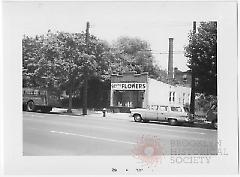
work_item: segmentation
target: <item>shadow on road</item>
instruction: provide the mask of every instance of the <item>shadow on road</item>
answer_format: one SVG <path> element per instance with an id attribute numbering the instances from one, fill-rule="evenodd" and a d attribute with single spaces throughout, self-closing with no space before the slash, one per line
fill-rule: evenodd
<path id="1" fill-rule="evenodd" d="M 180 125 L 176 125 L 176 127 L 193 127 L 197 128 L 210 129 L 218 131 L 212 127 L 212 125 L 205 123 L 196 123 L 190 124 L 188 123 L 184 123 Z M 144 124 L 155 124 L 168 126 L 173 127 L 173 126 L 168 124 L 168 122 L 161 122 L 155 121 L 151 121 Z M 131 122 L 136 122 L 132 120 Z M 137 121 L 136 123 L 138 123 Z"/>
<path id="2" fill-rule="evenodd" d="M 49 113 L 38 111 L 34 111 L 34 113 L 41 114 L 62 114 L 62 112 L 47 112 Z M 22 112 L 26 112 L 28 111 L 24 111 Z"/>

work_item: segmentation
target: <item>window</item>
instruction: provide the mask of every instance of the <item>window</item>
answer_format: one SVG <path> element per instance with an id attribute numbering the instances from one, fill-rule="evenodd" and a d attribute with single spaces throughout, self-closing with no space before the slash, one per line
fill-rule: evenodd
<path id="1" fill-rule="evenodd" d="M 158 105 L 151 105 L 151 108 L 149 109 L 154 110 L 158 110 Z"/>
<path id="2" fill-rule="evenodd" d="M 183 75 L 183 82 L 187 82 L 187 75 L 185 75 L 187 74 Z"/>
<path id="3" fill-rule="evenodd" d="M 182 109 L 179 107 L 171 107 L 171 111 L 178 112 L 182 112 Z"/>
<path id="4" fill-rule="evenodd" d="M 169 102 L 172 102 L 170 101 L 174 102 L 175 100 L 175 92 L 170 92 L 169 95 Z"/>
<path id="5" fill-rule="evenodd" d="M 183 93 L 183 104 L 185 104 L 185 93 Z"/>
<path id="6" fill-rule="evenodd" d="M 160 106 L 159 109 L 161 111 L 167 111 L 167 106 Z"/>

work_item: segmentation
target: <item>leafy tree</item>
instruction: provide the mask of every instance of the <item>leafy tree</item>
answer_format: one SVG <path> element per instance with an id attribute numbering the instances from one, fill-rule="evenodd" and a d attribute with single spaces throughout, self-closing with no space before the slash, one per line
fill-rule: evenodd
<path id="1" fill-rule="evenodd" d="M 152 69 L 152 71 L 150 77 L 157 80 L 161 81 L 165 83 L 169 83 L 169 80 L 167 70 L 161 69 L 159 66 L 155 65 L 154 65 Z"/>
<path id="2" fill-rule="evenodd" d="M 167 73 L 166 71 L 159 68 L 159 66 L 154 63 L 154 58 L 149 44 L 145 41 L 138 38 L 125 37 L 121 37 L 116 41 L 115 41 L 105 55 L 108 59 L 109 63 L 107 63 L 109 69 L 108 73 L 121 73 L 134 71 L 138 73 L 147 72 L 148 72 L 150 77 L 165 82 L 167 82 Z"/>
<path id="3" fill-rule="evenodd" d="M 41 41 L 41 45 L 38 46 L 36 51 L 37 55 L 33 52 L 35 48 L 30 51 L 28 49 L 29 45 L 28 42 L 32 43 L 36 42 L 34 38 L 31 38 L 34 42 L 30 40 L 26 41 L 24 38 L 23 43 L 24 45 L 23 50 L 23 54 L 29 63 L 35 63 L 35 67 L 32 71 L 31 78 L 34 78 L 32 85 L 43 87 L 55 90 L 60 92 L 66 90 L 69 96 L 69 107 L 68 111 L 71 112 L 72 104 L 72 97 L 75 92 L 79 89 L 83 82 L 83 75 L 89 77 L 104 73 L 106 69 L 104 63 L 104 59 L 103 55 L 104 51 L 104 44 L 94 36 L 90 36 L 88 48 L 86 47 L 85 38 L 85 33 L 68 33 L 62 32 L 52 33 L 50 30 L 46 35 L 42 36 Z M 23 66 L 28 69 L 26 72 L 29 72 L 28 65 L 24 61 Z M 28 53 L 32 56 L 33 61 L 29 60 Z"/>
<path id="4" fill-rule="evenodd" d="M 40 54 L 39 49 L 43 48 L 42 47 L 42 36 L 36 36 L 35 38 L 24 35 L 22 42 L 22 63 L 23 63 L 22 67 L 23 71 L 23 87 L 37 87 L 37 85 L 35 75 L 35 71 L 38 67 L 38 63 L 41 57 Z"/>
<path id="5" fill-rule="evenodd" d="M 151 52 L 150 45 L 145 41 L 141 40 L 137 38 L 121 37 L 113 44 L 111 52 L 112 52 L 111 63 L 110 67 L 112 71 L 112 72 L 116 72 L 121 73 L 131 71 L 136 71 L 137 73 L 146 72 L 152 71 L 153 65 L 153 57 Z"/>
<path id="6" fill-rule="evenodd" d="M 197 79 L 197 81 L 196 90 L 201 93 L 205 93 L 207 95 L 217 95 L 217 22 L 201 22 L 197 32 L 196 34 L 190 33 L 189 38 L 189 43 L 185 48 L 185 56 L 189 58 L 188 63 L 188 67 L 193 70 Z"/>

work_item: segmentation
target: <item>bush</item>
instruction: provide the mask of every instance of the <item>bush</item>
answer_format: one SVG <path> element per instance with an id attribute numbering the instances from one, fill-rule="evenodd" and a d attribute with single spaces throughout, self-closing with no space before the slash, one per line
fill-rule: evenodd
<path id="1" fill-rule="evenodd" d="M 213 96 L 213 95 L 206 96 L 202 94 L 202 95 L 198 97 L 195 101 L 195 113 L 199 113 L 206 114 L 208 110 L 209 110 L 212 105 L 212 104 L 216 104 L 217 102 L 217 96 Z"/>

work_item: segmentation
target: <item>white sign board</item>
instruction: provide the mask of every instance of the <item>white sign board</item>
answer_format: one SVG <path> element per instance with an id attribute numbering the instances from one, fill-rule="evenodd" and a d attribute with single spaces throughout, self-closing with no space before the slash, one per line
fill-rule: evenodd
<path id="1" fill-rule="evenodd" d="M 111 89 L 114 90 L 146 90 L 146 83 L 111 83 Z"/>

